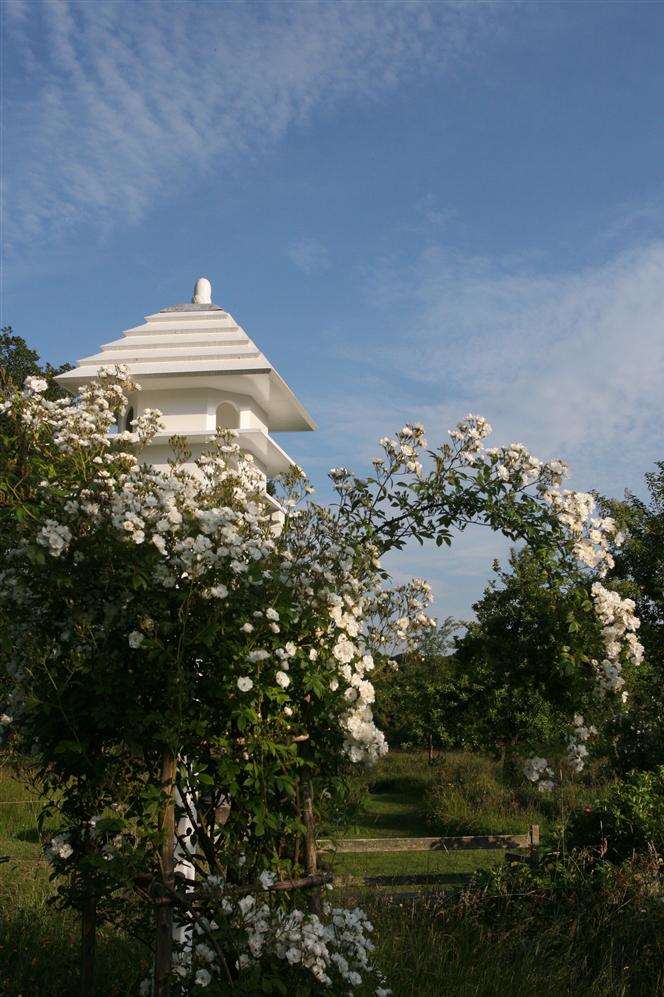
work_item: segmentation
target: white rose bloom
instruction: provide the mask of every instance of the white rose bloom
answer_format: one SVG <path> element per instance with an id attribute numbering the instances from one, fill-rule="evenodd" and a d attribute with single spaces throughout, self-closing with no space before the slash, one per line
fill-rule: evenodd
<path id="1" fill-rule="evenodd" d="M 135 630 L 130 633 L 128 639 L 129 646 L 132 648 L 137 648 L 141 646 L 145 640 L 145 636 L 140 632 Z"/>
<path id="2" fill-rule="evenodd" d="M 252 679 L 248 676 L 244 676 L 237 679 L 237 687 L 240 691 L 244 692 L 248 692 L 252 689 L 254 684 Z"/>
<path id="3" fill-rule="evenodd" d="M 276 874 L 270 871 L 265 870 L 259 875 L 259 880 L 264 890 L 267 890 L 276 882 L 277 878 Z"/>
<path id="4" fill-rule="evenodd" d="M 48 386 L 47 382 L 45 379 L 33 376 L 28 376 L 25 380 L 24 385 L 25 389 L 35 394 L 40 394 L 46 391 Z"/>

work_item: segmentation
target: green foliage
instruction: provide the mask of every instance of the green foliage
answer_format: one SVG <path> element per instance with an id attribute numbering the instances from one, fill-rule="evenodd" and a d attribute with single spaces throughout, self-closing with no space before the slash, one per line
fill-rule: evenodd
<path id="1" fill-rule="evenodd" d="M 566 827 L 565 841 L 568 848 L 589 848 L 613 862 L 620 862 L 636 853 L 644 853 L 652 846 L 664 853 L 664 766 L 660 766 L 656 771 L 636 773 L 625 780 L 612 786 L 590 804 L 573 812 Z"/>
<path id="2" fill-rule="evenodd" d="M 393 666 L 384 670 L 377 679 L 375 713 L 378 725 L 385 733 L 391 746 L 400 746 L 406 749 L 430 744 L 436 748 L 448 749 L 467 743 L 470 733 L 463 722 L 464 708 L 468 693 L 468 682 L 452 652 L 454 634 L 464 625 L 448 616 L 439 626 L 416 650 L 395 661 Z"/>

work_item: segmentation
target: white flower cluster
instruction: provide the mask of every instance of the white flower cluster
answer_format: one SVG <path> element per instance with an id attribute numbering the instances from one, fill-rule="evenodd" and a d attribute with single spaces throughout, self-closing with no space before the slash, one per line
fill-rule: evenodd
<path id="1" fill-rule="evenodd" d="M 563 461 L 556 459 L 545 462 L 531 455 L 525 446 L 519 443 L 513 443 L 507 446 L 495 448 L 488 448 L 483 451 L 483 461 L 502 482 L 518 490 L 534 484 L 541 493 L 559 486 L 569 472 L 567 466 Z"/>
<path id="2" fill-rule="evenodd" d="M 216 948 L 224 949 L 224 934 L 230 930 L 237 955 L 236 967 L 242 983 L 242 972 L 263 962 L 269 965 L 275 958 L 302 970 L 310 982 L 326 987 L 335 984 L 349 994 L 372 978 L 382 984 L 383 976 L 371 966 L 369 957 L 374 948 L 370 936 L 374 928 L 362 909 L 332 908 L 328 903 L 323 906 L 323 919 L 297 909 L 287 911 L 249 893 L 238 898 L 234 888 L 228 889 L 223 879 L 212 874 L 201 884 L 206 894 L 205 912 L 196 915 L 194 942 L 197 935 L 201 942 L 187 945 L 174 959 L 174 976 L 181 980 L 184 994 L 191 981 L 197 987 L 205 988 L 216 979 L 222 978 L 222 967 L 219 963 Z M 258 877 L 263 890 L 269 892 L 276 879 L 275 873 L 266 870 Z M 388 997 L 392 991 L 378 987 L 375 993 Z M 144 981 L 142 993 L 150 993 L 150 981 Z M 217 945 L 208 944 L 216 937 Z"/>
<path id="3" fill-rule="evenodd" d="M 27 428 L 36 431 L 48 428 L 53 443 L 57 449 L 68 453 L 81 448 L 90 450 L 105 449 L 108 445 L 108 435 L 115 423 L 118 414 L 124 406 L 127 392 L 139 390 L 124 365 L 100 371 L 100 377 L 82 388 L 77 398 L 69 397 L 49 401 L 43 395 L 48 383 L 42 378 L 26 377 L 23 393 L 3 402 L 2 411 L 13 412 Z M 115 441 L 131 442 L 142 445 L 150 440 L 160 427 L 160 414 L 152 410 L 147 410 L 134 420 L 132 433 L 115 434 Z"/>
<path id="4" fill-rule="evenodd" d="M 620 546 L 623 539 L 611 517 L 593 517 L 597 502 L 591 494 L 562 490 L 560 486 L 569 473 L 568 464 L 558 459 L 542 461 L 530 454 L 523 444 L 515 443 L 500 448 L 483 448 L 483 440 L 492 432 L 491 427 L 483 417 L 470 414 L 449 433 L 458 446 L 457 457 L 472 465 L 485 465 L 505 486 L 517 491 L 532 485 L 551 507 L 559 524 L 566 530 L 571 540 L 576 557 L 582 563 L 597 570 L 602 577 L 614 564 L 608 545 Z"/>
<path id="5" fill-rule="evenodd" d="M 342 727 L 345 736 L 344 751 L 353 762 L 371 762 L 387 752 L 387 746 L 383 733 L 374 725 L 371 705 L 375 698 L 374 686 L 365 676 L 374 669 L 373 657 L 365 651 L 364 639 L 361 635 L 364 611 L 364 600 L 357 600 L 348 591 L 343 597 L 336 593 L 330 593 L 328 597 L 330 617 L 334 643 L 332 647 L 333 671 L 330 686 L 333 692 L 339 688 L 339 679 L 345 684 L 344 699 L 349 707 L 342 717 Z"/>
<path id="6" fill-rule="evenodd" d="M 27 393 L 34 394 L 41 394 L 47 390 L 48 385 L 46 380 L 42 378 L 34 376 L 27 376 L 23 385 Z"/>
<path id="7" fill-rule="evenodd" d="M 551 791 L 555 785 L 553 771 L 546 758 L 536 756 L 532 756 L 524 761 L 523 769 L 526 777 L 529 781 L 537 784 L 539 791 L 544 792 Z"/>
<path id="8" fill-rule="evenodd" d="M 615 693 L 622 691 L 625 683 L 622 673 L 622 657 L 636 665 L 642 662 L 644 650 L 636 636 L 636 632 L 641 622 L 635 614 L 635 602 L 630 599 L 623 599 L 617 592 L 607 589 L 598 581 L 592 585 L 592 596 L 596 614 L 602 625 L 602 637 L 604 645 L 605 657 L 601 662 L 593 661 L 599 688 L 604 693 L 610 692 Z M 626 692 L 622 692 L 623 702 L 627 697 Z"/>
<path id="9" fill-rule="evenodd" d="M 361 583 L 349 575 L 345 593 L 332 592 L 328 593 L 329 615 L 331 619 L 333 672 L 329 687 L 335 692 L 342 684 L 343 697 L 349 708 L 342 718 L 342 726 L 345 735 L 344 752 L 355 763 L 373 763 L 386 753 L 388 748 L 384 734 L 375 726 L 371 705 L 375 699 L 374 687 L 368 676 L 375 668 L 373 655 L 367 651 L 369 645 L 380 648 L 396 639 L 407 645 L 421 638 L 422 632 L 436 625 L 422 610 L 433 598 L 428 584 L 416 579 L 409 584 L 393 590 L 366 591 L 360 598 L 357 594 Z"/>
<path id="10" fill-rule="evenodd" d="M 63 552 L 67 550 L 72 538 L 71 530 L 67 526 L 52 519 L 47 519 L 37 538 L 37 542 L 41 545 L 48 548 L 50 554 L 55 557 L 60 557 Z"/>
<path id="11" fill-rule="evenodd" d="M 470 413 L 458 423 L 456 427 L 448 431 L 448 434 L 458 447 L 460 458 L 472 465 L 478 460 L 483 448 L 483 441 L 492 433 L 492 428 L 488 421 L 481 416 Z"/>
<path id="12" fill-rule="evenodd" d="M 387 436 L 380 439 L 379 443 L 387 455 L 390 465 L 393 470 L 401 469 L 420 477 L 423 471 L 423 467 L 419 457 L 420 451 L 428 445 L 424 433 L 424 427 L 419 424 L 407 424 L 398 432 L 395 438 Z M 384 458 L 377 458 L 373 463 L 377 470 L 383 470 L 385 466 Z"/>
<path id="13" fill-rule="evenodd" d="M 567 754 L 566 759 L 571 768 L 576 772 L 582 771 L 585 765 L 585 760 L 588 754 L 586 743 L 591 737 L 597 734 L 597 730 L 595 726 L 591 725 L 586 726 L 583 716 L 576 714 L 573 719 L 573 727 L 567 741 Z"/>
<path id="14" fill-rule="evenodd" d="M 45 847 L 45 857 L 49 863 L 53 863 L 55 859 L 67 860 L 74 854 L 74 850 L 71 844 L 71 840 L 70 836 L 66 831 L 53 837 L 48 846 Z"/>
<path id="15" fill-rule="evenodd" d="M 582 563 L 595 569 L 602 578 L 614 564 L 614 560 L 608 548 L 611 543 L 616 547 L 620 547 L 624 539 L 613 519 L 609 516 L 600 518 L 593 516 L 596 506 L 595 499 L 591 494 L 566 490 L 561 492 L 549 488 L 544 494 L 544 498 L 548 501 L 555 512 L 558 520 L 568 531 L 572 538 L 577 559 Z"/>
<path id="16" fill-rule="evenodd" d="M 349 992 L 362 985 L 364 973 L 370 970 L 369 953 L 375 948 L 369 937 L 373 927 L 362 910 L 358 908 L 351 910 L 327 907 L 325 912 L 330 921 L 326 924 L 314 914 L 307 914 L 299 910 L 287 912 L 279 909 L 272 910 L 267 903 L 258 904 L 253 896 L 249 895 L 240 900 L 238 905 L 247 935 L 247 950 L 239 956 L 239 968 L 247 968 L 253 961 L 272 955 L 293 965 L 301 966 L 310 972 L 318 983 L 331 986 L 334 975 L 350 988 Z"/>
<path id="17" fill-rule="evenodd" d="M 380 647 L 384 652 L 387 647 L 394 654 L 412 649 L 418 646 L 429 631 L 436 628 L 438 622 L 425 612 L 433 599 L 432 587 L 425 580 L 414 578 L 407 583 L 396 588 L 379 590 L 375 594 L 371 603 L 367 608 L 367 629 L 369 641 L 373 647 Z"/>

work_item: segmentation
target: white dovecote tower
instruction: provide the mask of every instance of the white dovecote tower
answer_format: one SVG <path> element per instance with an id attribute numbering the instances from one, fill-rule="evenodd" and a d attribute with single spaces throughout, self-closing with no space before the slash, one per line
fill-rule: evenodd
<path id="1" fill-rule="evenodd" d="M 227 311 L 212 303 L 210 281 L 203 277 L 197 280 L 191 303 L 166 307 L 146 317 L 144 324 L 126 330 L 120 338 L 102 346 L 100 352 L 80 360 L 75 368 L 58 376 L 59 384 L 74 393 L 84 384 L 97 376 L 100 369 L 124 363 L 142 390 L 130 397 L 124 428 L 147 407 L 162 411 L 163 432 L 154 439 L 142 456 L 148 463 L 165 468 L 171 455 L 168 440 L 174 434 L 186 437 L 193 456 L 199 455 L 220 427 L 237 430 L 240 448 L 253 455 L 257 467 L 269 478 L 286 470 L 294 462 L 270 436 L 270 432 L 313 430 L 316 425 L 291 390 L 264 355 Z"/>

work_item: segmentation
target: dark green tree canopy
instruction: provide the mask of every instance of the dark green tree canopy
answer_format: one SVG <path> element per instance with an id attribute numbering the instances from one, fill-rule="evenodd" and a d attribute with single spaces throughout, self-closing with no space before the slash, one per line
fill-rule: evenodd
<path id="1" fill-rule="evenodd" d="M 66 392 L 54 380 L 57 375 L 71 369 L 73 365 L 66 363 L 56 368 L 50 363 L 42 361 L 38 353 L 29 347 L 23 338 L 14 334 L 11 325 L 0 329 L 0 377 L 3 383 L 10 381 L 17 387 L 22 386 L 27 376 L 38 376 L 44 378 L 48 383 L 48 388 L 45 394 L 46 398 L 53 399 L 64 396 Z"/>

